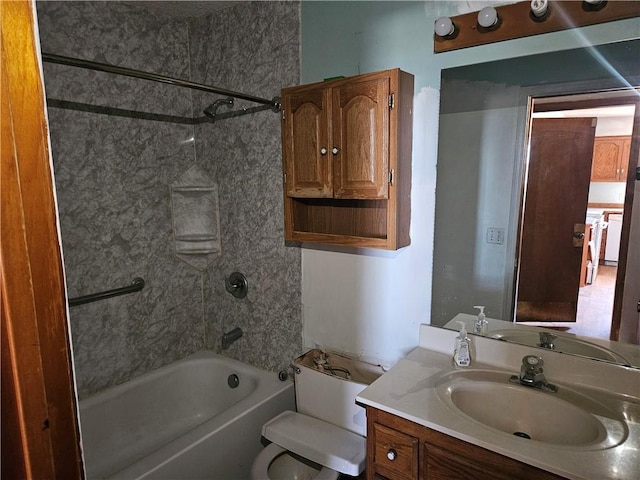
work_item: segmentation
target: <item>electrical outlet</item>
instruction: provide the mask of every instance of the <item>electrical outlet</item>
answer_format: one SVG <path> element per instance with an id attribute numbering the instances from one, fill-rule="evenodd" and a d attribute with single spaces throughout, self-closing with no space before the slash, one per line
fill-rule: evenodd
<path id="1" fill-rule="evenodd" d="M 504 228 L 492 227 L 487 228 L 486 242 L 490 244 L 504 244 L 504 238 L 505 232 Z"/>

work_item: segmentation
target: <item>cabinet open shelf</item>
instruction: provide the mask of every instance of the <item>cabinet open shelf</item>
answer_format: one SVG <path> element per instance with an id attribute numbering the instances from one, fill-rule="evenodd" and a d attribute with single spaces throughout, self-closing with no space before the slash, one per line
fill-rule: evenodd
<path id="1" fill-rule="evenodd" d="M 382 239 L 387 239 L 387 202 L 383 200 L 352 200 L 330 199 L 292 199 L 293 221 L 294 232 L 300 232 Z"/>

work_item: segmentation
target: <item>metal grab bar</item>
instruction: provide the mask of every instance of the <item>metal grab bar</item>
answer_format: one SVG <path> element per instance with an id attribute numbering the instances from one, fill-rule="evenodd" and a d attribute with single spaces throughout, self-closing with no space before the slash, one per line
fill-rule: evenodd
<path id="1" fill-rule="evenodd" d="M 70 307 L 102 300 L 117 296 L 123 295 L 136 292 L 142 290 L 145 285 L 144 279 L 136 276 L 130 286 L 123 287 L 86 295 L 69 299 L 69 305 Z"/>

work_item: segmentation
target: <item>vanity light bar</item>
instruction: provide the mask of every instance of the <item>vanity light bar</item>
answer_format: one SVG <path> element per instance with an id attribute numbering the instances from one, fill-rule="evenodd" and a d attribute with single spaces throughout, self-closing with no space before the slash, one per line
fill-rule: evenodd
<path id="1" fill-rule="evenodd" d="M 449 18 L 452 27 L 446 28 L 449 23 L 440 18 L 436 22 L 436 29 L 438 33 L 434 33 L 434 54 L 475 46 L 557 31 L 629 18 L 640 17 L 640 1 L 634 0 L 629 1 L 615 0 L 597 2 L 591 1 L 561 0 L 537 3 L 546 3 L 546 8 L 542 16 L 537 8 L 533 11 L 531 1 L 524 1 L 513 4 L 491 8 L 497 15 L 495 23 L 485 28 L 479 22 L 479 12 L 473 12 Z M 490 12 L 485 11 L 483 17 Z"/>

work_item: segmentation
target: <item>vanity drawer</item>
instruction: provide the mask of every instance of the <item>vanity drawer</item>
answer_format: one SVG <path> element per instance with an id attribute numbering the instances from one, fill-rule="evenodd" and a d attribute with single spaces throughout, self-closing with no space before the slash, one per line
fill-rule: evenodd
<path id="1" fill-rule="evenodd" d="M 375 441 L 374 460 L 376 473 L 379 473 L 389 480 L 402 479 L 412 480 L 418 478 L 418 463 L 419 439 L 380 424 L 374 422 L 374 433 Z"/>

